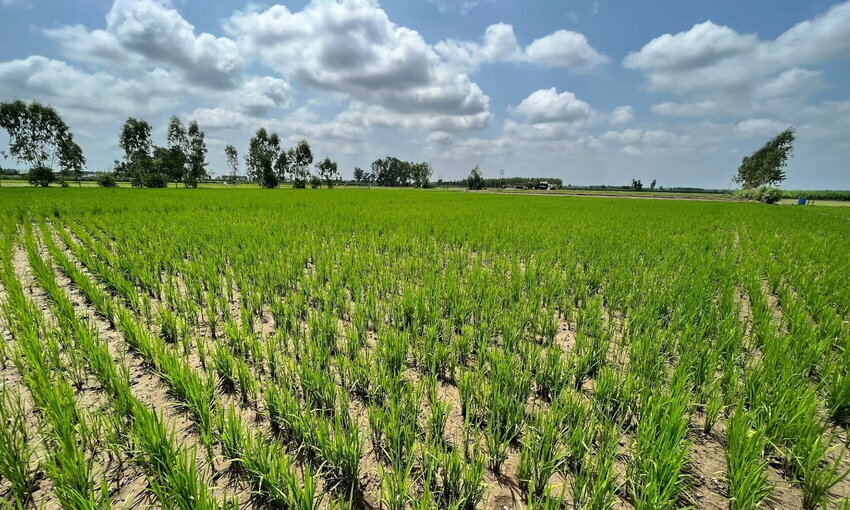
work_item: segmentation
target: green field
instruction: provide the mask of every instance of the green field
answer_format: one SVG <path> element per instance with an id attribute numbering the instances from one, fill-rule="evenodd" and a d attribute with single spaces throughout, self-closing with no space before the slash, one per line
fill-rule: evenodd
<path id="1" fill-rule="evenodd" d="M 349 508 L 587 508 L 837 508 L 850 494 L 845 426 L 850 416 L 850 209 L 772 206 L 757 203 L 560 197 L 398 190 L 254 190 L 4 189 L 0 191 L 0 324 L 3 334 L 0 451 L 0 494 L 11 507 L 122 508 Z"/>

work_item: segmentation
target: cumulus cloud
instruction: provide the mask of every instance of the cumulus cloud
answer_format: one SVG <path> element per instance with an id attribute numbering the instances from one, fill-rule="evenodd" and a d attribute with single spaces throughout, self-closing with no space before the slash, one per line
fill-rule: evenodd
<path id="1" fill-rule="evenodd" d="M 645 130 L 639 129 L 627 129 L 620 131 L 607 131 L 601 135 L 601 139 L 636 148 L 638 147 L 667 148 L 683 147 L 690 144 L 691 139 L 689 135 L 678 134 L 662 129 Z"/>
<path id="2" fill-rule="evenodd" d="M 630 106 L 619 106 L 611 113 L 610 118 L 611 123 L 618 125 L 622 124 L 626 124 L 632 121 L 634 117 L 634 109 Z"/>
<path id="3" fill-rule="evenodd" d="M 471 72 L 478 68 L 482 63 L 517 61 L 522 59 L 523 55 L 511 25 L 503 23 L 497 23 L 486 28 L 482 43 L 450 39 L 438 42 L 434 47 L 438 54 L 451 66 L 462 72 Z"/>
<path id="4" fill-rule="evenodd" d="M 90 73 L 61 61 L 39 56 L 31 56 L 23 59 L 0 63 L 0 92 L 3 96 L 42 101 L 70 110 L 92 113 L 97 112 L 111 114 L 118 112 L 155 112 L 177 104 L 183 91 L 174 85 L 167 71 L 158 68 L 133 80 L 125 80 L 105 72 Z"/>
<path id="5" fill-rule="evenodd" d="M 525 50 L 526 57 L 532 62 L 553 67 L 562 67 L 578 71 L 590 71 L 607 62 L 608 58 L 592 48 L 584 35 L 576 32 L 564 30 L 559 30 L 551 34 L 533 41 Z"/>
<path id="6" fill-rule="evenodd" d="M 335 119 L 346 124 L 363 127 L 398 128 L 447 132 L 454 132 L 478 130 L 485 128 L 489 122 L 491 114 L 486 111 L 470 115 L 445 115 L 425 113 L 401 113 L 376 105 L 368 105 L 356 101 L 351 103 L 348 109 L 340 113 Z"/>
<path id="7" fill-rule="evenodd" d="M 293 12 L 280 4 L 263 11 L 255 8 L 234 14 L 226 24 L 226 31 L 234 37 L 245 53 L 287 77 L 293 77 L 320 89 L 344 93 L 359 101 L 403 113 L 430 113 L 440 115 L 476 115 L 488 111 L 489 99 L 467 75 L 456 73 L 417 32 L 394 24 L 374 0 L 314 0 L 301 11 Z"/>
<path id="8" fill-rule="evenodd" d="M 747 136 L 771 136 L 776 134 L 788 127 L 789 125 L 775 120 L 760 118 L 758 119 L 748 119 L 740 122 L 734 127 L 737 132 Z"/>
<path id="9" fill-rule="evenodd" d="M 204 33 L 196 34 L 194 26 L 188 22 L 174 9 L 154 0 L 116 0 L 106 17 L 106 29 L 90 31 L 80 25 L 44 30 L 45 35 L 58 41 L 65 54 L 71 58 L 110 67 L 123 68 L 151 63 L 161 66 L 168 66 L 179 71 L 185 80 L 197 86 L 221 90 L 236 88 L 245 65 L 233 40 Z"/>
<path id="10" fill-rule="evenodd" d="M 845 57 L 850 53 L 850 1 L 835 6 L 821 16 L 795 25 L 774 40 L 763 41 L 754 34 L 741 34 L 731 28 L 708 21 L 695 25 L 689 30 L 675 34 L 665 34 L 654 39 L 635 52 L 628 54 L 622 63 L 625 67 L 643 71 L 650 89 L 670 92 L 683 96 L 700 97 L 699 101 L 680 103 L 667 102 L 654 106 L 656 112 L 669 115 L 703 115 L 711 113 L 739 113 L 769 111 L 781 100 L 796 99 L 798 107 L 808 95 L 824 86 L 822 72 L 802 67 Z"/>
<path id="11" fill-rule="evenodd" d="M 555 87 L 548 89 L 542 89 L 534 92 L 522 101 L 514 110 L 518 114 L 523 116 L 530 123 L 572 122 L 590 119 L 593 110 L 588 103 L 580 100 L 571 92 L 566 91 L 559 94 Z"/>
<path id="12" fill-rule="evenodd" d="M 578 72 L 590 71 L 607 62 L 608 58 L 601 54 L 591 47 L 584 35 L 576 32 L 561 30 L 535 40 L 524 49 L 518 43 L 511 24 L 499 23 L 490 26 L 486 29 L 482 42 L 462 41 L 451 39 L 437 43 L 434 48 L 451 66 L 464 72 L 472 72 L 484 63 L 501 62 L 526 62 L 551 67 L 561 67 Z"/>

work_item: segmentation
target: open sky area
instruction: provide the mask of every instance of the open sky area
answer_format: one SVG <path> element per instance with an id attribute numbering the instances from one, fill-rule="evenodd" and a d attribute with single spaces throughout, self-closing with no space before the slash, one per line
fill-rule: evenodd
<path id="1" fill-rule="evenodd" d="M 798 138 L 784 188 L 849 189 L 850 181 L 850 2 L 773 0 L 695 2 L 667 0 L 633 2 L 578 0 L 515 1 L 499 0 L 333 0 L 289 1 L 278 4 L 236 1 L 154 0 L 0 0 L 0 100 L 37 100 L 54 106 L 69 124 L 88 159 L 89 170 L 104 170 L 122 156 L 117 135 L 126 117 L 144 118 L 154 126 L 154 143 L 163 143 L 169 116 L 196 120 L 207 135 L 211 173 L 225 173 L 224 146 L 231 143 L 243 154 L 252 133 L 261 126 L 278 133 L 288 145 L 308 138 L 318 159 L 328 156 L 338 161 L 343 177 L 385 155 L 433 163 L 434 179 L 462 178 L 478 163 L 486 176 L 508 175 L 561 177 L 565 184 L 628 184 L 633 177 L 667 186 L 728 187 L 742 157 L 788 126 L 795 126 Z"/>

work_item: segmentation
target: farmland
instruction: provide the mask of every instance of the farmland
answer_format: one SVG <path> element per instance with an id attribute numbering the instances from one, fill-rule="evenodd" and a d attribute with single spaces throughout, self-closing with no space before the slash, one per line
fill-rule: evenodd
<path id="1" fill-rule="evenodd" d="M 850 494 L 845 426 L 850 422 L 850 220 L 844 208 L 774 207 L 754 203 L 554 197 L 403 190 L 154 190 L 0 189 L 0 313 L 2 376 L 0 451 L 0 494 L 11 507 L 224 509 L 252 503 L 259 508 L 539 508 L 840 508 Z"/>

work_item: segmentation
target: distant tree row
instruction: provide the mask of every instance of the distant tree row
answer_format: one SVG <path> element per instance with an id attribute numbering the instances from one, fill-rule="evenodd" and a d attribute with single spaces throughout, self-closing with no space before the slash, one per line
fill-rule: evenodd
<path id="1" fill-rule="evenodd" d="M 59 177 L 63 185 L 67 184 L 66 180 L 73 179 L 79 183 L 85 167 L 86 161 L 81 148 L 75 141 L 70 129 L 60 116 L 52 107 L 36 102 L 28 104 L 19 100 L 0 103 L 0 126 L 7 131 L 9 138 L 9 150 L 0 152 L 5 157 L 10 157 L 29 167 L 28 179 L 31 184 L 37 186 L 47 186 L 56 180 L 55 165 L 59 166 Z"/>
<path id="2" fill-rule="evenodd" d="M 163 147 L 153 145 L 151 138 L 151 126 L 146 121 L 128 117 L 123 126 L 119 138 L 119 144 L 124 152 L 124 160 L 115 162 L 114 171 L 116 178 L 128 178 L 134 186 L 153 187 L 165 187 L 167 182 L 182 182 L 186 188 L 195 188 L 200 180 L 208 177 L 206 157 L 208 153 L 205 141 L 205 135 L 194 119 L 186 128 L 178 116 L 172 116 L 167 127 L 167 144 Z"/>
<path id="3" fill-rule="evenodd" d="M 359 183 L 372 184 L 379 186 L 398 187 L 412 186 L 419 188 L 426 188 L 431 187 L 430 179 L 432 174 L 432 169 L 430 163 L 426 162 L 417 163 L 405 161 L 391 156 L 375 160 L 371 165 L 371 172 L 366 172 L 357 166 L 354 170 L 354 180 Z"/>
<path id="4" fill-rule="evenodd" d="M 305 188 L 308 183 L 314 188 L 318 188 L 323 180 L 330 189 L 339 179 L 337 163 L 326 157 L 315 165 L 318 175 L 311 174 L 310 166 L 313 162 L 313 154 L 309 143 L 303 139 L 290 149 L 284 149 L 281 144 L 281 139 L 277 133 L 270 133 L 264 128 L 260 128 L 250 140 L 245 160 L 248 177 L 264 188 L 276 188 L 289 177 L 292 181 L 295 188 Z M 237 174 L 239 162 L 237 150 L 231 144 L 225 147 L 225 155 L 233 177 Z"/>

